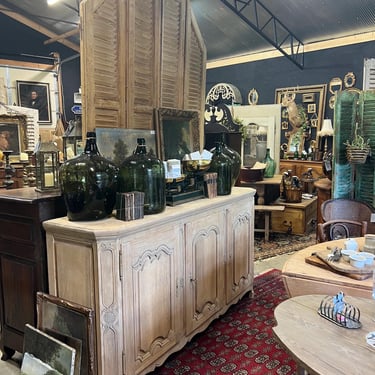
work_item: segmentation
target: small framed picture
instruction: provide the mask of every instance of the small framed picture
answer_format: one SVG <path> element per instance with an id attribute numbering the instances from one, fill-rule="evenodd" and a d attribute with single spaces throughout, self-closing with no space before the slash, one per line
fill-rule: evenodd
<path id="1" fill-rule="evenodd" d="M 197 111 L 190 111 L 168 108 L 159 108 L 155 110 L 155 118 L 157 133 L 157 139 L 158 155 L 161 160 L 177 159 L 182 160 L 185 155 L 199 150 L 199 117 Z"/>
<path id="2" fill-rule="evenodd" d="M 95 357 L 94 322 L 94 311 L 91 309 L 42 292 L 37 292 L 37 328 L 42 331 L 59 339 L 63 336 L 68 343 L 67 337 L 70 337 L 81 341 L 80 366 L 80 375 L 92 375 L 96 374 Z"/>
<path id="3" fill-rule="evenodd" d="M 316 113 L 316 104 L 314 103 L 312 104 L 308 104 L 308 105 L 307 109 L 308 113 Z"/>
<path id="4" fill-rule="evenodd" d="M 27 134 L 26 129 L 27 125 L 26 120 L 26 116 L 9 116 L 5 115 L 0 117 L 0 151 L 12 151 L 11 156 L 18 156 L 27 149 Z"/>

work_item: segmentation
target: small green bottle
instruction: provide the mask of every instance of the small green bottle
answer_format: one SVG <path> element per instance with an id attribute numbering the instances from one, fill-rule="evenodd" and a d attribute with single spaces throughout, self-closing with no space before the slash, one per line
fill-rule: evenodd
<path id="1" fill-rule="evenodd" d="M 276 164 L 275 160 L 271 158 L 270 154 L 270 150 L 268 147 L 266 151 L 266 156 L 263 162 L 264 164 L 265 162 L 266 166 L 264 172 L 264 178 L 271 178 L 274 176 L 276 168 Z"/>

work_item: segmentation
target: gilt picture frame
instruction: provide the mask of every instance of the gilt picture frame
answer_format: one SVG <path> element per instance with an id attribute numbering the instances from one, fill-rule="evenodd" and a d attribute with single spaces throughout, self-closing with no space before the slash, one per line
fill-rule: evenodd
<path id="1" fill-rule="evenodd" d="M 47 332 L 51 335 L 54 332 L 64 336 L 69 336 L 81 340 L 81 358 L 80 375 L 96 375 L 97 371 L 96 366 L 95 354 L 96 352 L 94 334 L 94 313 L 93 309 L 41 292 L 37 292 L 37 328 L 42 331 Z"/>
<path id="2" fill-rule="evenodd" d="M 171 159 L 175 159 L 182 160 L 186 154 L 189 154 L 193 152 L 200 151 L 199 124 L 199 118 L 198 111 L 191 111 L 169 108 L 159 108 L 154 111 L 157 136 L 157 143 L 158 157 L 163 161 Z"/>
<path id="3" fill-rule="evenodd" d="M 13 151 L 10 155 L 10 160 L 19 159 L 21 152 L 24 152 L 27 148 L 28 141 L 27 140 L 27 127 L 26 116 L 20 115 L 14 116 L 4 115 L 0 115 L 0 151 Z"/>

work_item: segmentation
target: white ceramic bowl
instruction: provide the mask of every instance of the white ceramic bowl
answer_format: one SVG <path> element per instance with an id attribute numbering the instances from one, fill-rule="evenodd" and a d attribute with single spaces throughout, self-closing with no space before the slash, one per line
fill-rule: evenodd
<path id="1" fill-rule="evenodd" d="M 354 267 L 359 268 L 363 268 L 365 265 L 366 257 L 357 253 L 349 256 L 350 262 L 350 264 Z"/>
<path id="2" fill-rule="evenodd" d="M 372 265 L 374 261 L 374 254 L 367 252 L 361 252 L 359 253 L 360 255 L 365 257 L 365 265 Z"/>
<path id="3" fill-rule="evenodd" d="M 343 249 L 342 248 L 341 252 L 343 259 L 343 260 L 348 262 L 350 261 L 349 257 L 351 257 L 349 256 L 357 253 L 357 252 L 353 250 Z"/>

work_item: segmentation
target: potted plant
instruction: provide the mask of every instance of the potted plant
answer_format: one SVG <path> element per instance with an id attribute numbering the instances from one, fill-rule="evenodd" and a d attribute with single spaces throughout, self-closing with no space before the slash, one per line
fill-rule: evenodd
<path id="1" fill-rule="evenodd" d="M 346 155 L 349 162 L 353 164 L 361 164 L 365 163 L 368 156 L 371 150 L 370 143 L 370 139 L 365 140 L 358 132 L 358 123 L 356 123 L 354 135 L 352 141 L 347 140 L 344 144 L 346 145 Z"/>

